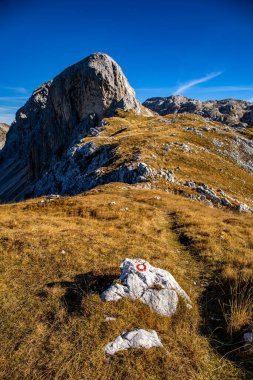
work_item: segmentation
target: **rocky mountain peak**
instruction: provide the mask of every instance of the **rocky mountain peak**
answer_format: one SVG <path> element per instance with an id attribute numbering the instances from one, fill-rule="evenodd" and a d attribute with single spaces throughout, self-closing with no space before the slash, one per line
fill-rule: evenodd
<path id="1" fill-rule="evenodd" d="M 145 109 L 135 97 L 135 93 L 123 73 L 119 65 L 110 57 L 103 53 L 95 53 L 66 69 L 52 80 L 45 83 L 35 90 L 26 104 L 17 111 L 15 122 L 11 126 L 5 146 L 1 153 L 0 160 L 1 164 L 0 175 L 0 200 L 18 199 L 26 196 L 31 190 L 31 186 L 47 171 L 64 156 L 70 147 L 84 137 L 92 127 L 96 127 L 104 117 L 113 116 L 116 110 L 120 108 L 126 111 L 130 110 L 137 114 L 143 114 L 152 115 L 151 111 Z"/>
<path id="2" fill-rule="evenodd" d="M 61 118 L 64 114 L 64 122 L 73 123 L 82 122 L 91 114 L 95 114 L 98 119 L 108 116 L 112 116 L 117 108 L 122 108 L 125 110 L 132 110 L 137 113 L 141 113 L 141 104 L 136 100 L 134 91 L 129 84 L 120 67 L 112 58 L 105 54 L 101 53 L 95 53 L 66 69 L 54 79 L 51 87 L 50 94 L 53 104 L 57 112 L 57 116 Z"/>

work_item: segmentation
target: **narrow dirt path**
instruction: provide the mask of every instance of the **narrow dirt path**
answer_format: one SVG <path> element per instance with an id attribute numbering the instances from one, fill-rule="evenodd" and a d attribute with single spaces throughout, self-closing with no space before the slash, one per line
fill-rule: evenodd
<path id="1" fill-rule="evenodd" d="M 196 283 L 198 287 L 198 291 L 199 297 L 198 302 L 201 319 L 200 333 L 209 339 L 210 344 L 213 348 L 222 358 L 226 358 L 230 360 L 246 372 L 242 380 L 253 380 L 253 362 L 239 353 L 243 350 L 243 344 L 240 336 L 230 337 L 227 332 L 227 325 L 224 316 L 222 305 L 228 302 L 228 298 L 230 294 L 229 286 L 222 281 L 220 271 L 206 259 L 197 252 L 196 248 L 187 236 L 182 231 L 183 226 L 180 222 L 180 218 L 174 210 L 168 213 L 168 219 L 171 226 L 171 230 L 175 237 L 183 248 L 183 250 L 188 256 L 189 264 L 189 268 L 195 268 L 196 274 Z"/>

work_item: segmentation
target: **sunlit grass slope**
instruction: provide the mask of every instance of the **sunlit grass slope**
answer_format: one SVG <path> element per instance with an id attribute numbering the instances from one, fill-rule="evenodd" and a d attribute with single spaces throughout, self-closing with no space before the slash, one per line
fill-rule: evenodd
<path id="1" fill-rule="evenodd" d="M 108 124 L 98 137 L 86 137 L 83 142 L 93 141 L 97 146 L 109 144 L 115 145 L 114 154 L 117 159 L 112 163 L 102 169 L 104 173 L 118 167 L 123 163 L 132 159 L 139 158 L 148 165 L 155 169 L 168 169 L 174 172 L 177 181 L 176 185 L 165 183 L 161 180 L 153 183 L 153 187 L 187 192 L 191 193 L 190 189 L 180 186 L 180 184 L 190 180 L 206 184 L 216 190 L 221 189 L 227 194 L 241 202 L 245 202 L 253 206 L 253 198 L 252 175 L 237 164 L 223 152 L 229 151 L 234 152 L 237 148 L 236 139 L 245 137 L 251 138 L 251 128 L 247 128 L 247 133 L 236 131 L 222 124 L 206 120 L 199 116 L 190 114 L 168 115 L 164 117 L 156 117 L 150 118 L 133 115 L 119 110 L 118 117 L 107 119 Z M 183 144 L 188 146 L 189 152 L 185 151 Z"/>
<path id="2" fill-rule="evenodd" d="M 51 200 L 35 199 L 20 203 L 0 206 L 0 238 L 1 300 L 0 379 L 24 380 L 128 380 L 132 379 L 155 380 L 208 380 L 253 379 L 252 352 L 243 346 L 242 334 L 252 328 L 252 308 L 247 306 L 253 302 L 252 290 L 253 268 L 253 216 L 215 207 L 210 207 L 177 194 L 179 185 L 162 181 L 151 184 L 151 188 L 145 188 L 146 184 L 131 185 L 119 183 L 105 185 L 74 197 L 62 197 Z M 176 115 L 166 118 L 148 118 L 123 115 L 113 118 L 96 140 L 96 144 L 116 143 L 115 154 L 120 158 L 111 165 L 117 165 L 135 154 L 140 155 L 146 163 L 157 169 L 165 167 L 174 171 L 178 179 L 203 182 L 215 188 L 221 188 L 229 194 L 243 201 L 252 199 L 252 176 L 228 158 L 218 154 L 210 143 L 210 135 L 204 139 L 183 128 L 188 127 L 202 128 L 205 120 L 191 115 L 180 115 L 180 124 Z M 104 288 L 117 279 L 121 260 L 127 257 L 147 259 L 152 265 L 169 270 L 192 299 L 193 307 L 190 311 L 181 303 L 174 318 L 160 317 L 139 301 L 122 300 L 115 303 L 104 303 L 99 296 Z M 162 340 L 163 348 L 123 351 L 111 357 L 104 354 L 104 346 L 119 334 L 135 328 L 155 329 Z M 170 152 L 163 149 L 164 145 L 173 141 L 179 144 Z M 181 142 L 193 148 L 191 153 L 181 151 Z M 104 321 L 107 316 L 116 317 L 115 321 Z M 171 119 L 171 125 L 157 119 Z M 225 138 L 229 140 L 231 132 L 224 131 Z M 201 151 L 190 143 L 207 149 Z M 218 132 L 208 131 L 214 135 Z"/>
<path id="3" fill-rule="evenodd" d="M 2 271 L 1 314 L 2 324 L 1 363 L 2 377 L 16 379 L 167 379 L 240 379 L 240 370 L 227 360 L 221 357 L 212 349 L 208 339 L 200 334 L 200 314 L 197 301 L 203 289 L 202 280 L 205 269 L 211 275 L 206 263 L 223 268 L 244 266 L 239 256 L 245 258 L 245 267 L 249 269 L 247 239 L 241 247 L 242 231 L 242 221 L 244 233 L 249 236 L 252 232 L 249 227 L 253 217 L 230 216 L 218 209 L 210 209 L 207 214 L 205 206 L 161 191 L 137 189 L 116 184 L 96 189 L 84 196 L 60 199 L 45 203 L 34 201 L 8 206 L 1 206 L 1 267 Z M 185 310 L 183 304 L 174 318 L 160 317 L 143 304 L 126 300 L 115 303 L 103 303 L 98 295 L 118 274 L 118 263 L 125 257 L 141 257 L 171 272 L 192 298 L 194 307 L 191 311 Z M 106 357 L 103 351 L 104 346 L 121 332 L 138 327 L 156 329 L 164 344 L 164 349 L 153 349 L 146 351 L 123 352 L 111 358 Z M 189 236 L 199 253 L 199 258 L 192 256 L 186 246 L 179 242 L 180 229 Z M 117 321 L 105 322 L 105 316 L 117 317 Z M 236 241 L 233 246 L 230 232 Z M 220 244 L 221 233 L 225 237 Z M 206 224 L 200 221 L 205 216 Z M 228 222 L 230 217 L 233 223 Z"/>

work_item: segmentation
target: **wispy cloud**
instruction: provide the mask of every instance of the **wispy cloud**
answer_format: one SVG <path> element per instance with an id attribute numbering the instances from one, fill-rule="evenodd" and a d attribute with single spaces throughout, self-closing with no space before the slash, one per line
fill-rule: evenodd
<path id="1" fill-rule="evenodd" d="M 201 100 L 216 99 L 228 98 L 229 97 L 235 98 L 242 99 L 253 102 L 253 84 L 247 85 L 235 85 L 213 86 L 197 86 L 190 91 L 192 98 Z M 178 90 L 177 88 L 175 91 L 175 87 L 154 87 L 148 88 L 135 88 L 138 97 L 142 102 L 149 98 L 156 97 L 166 97 L 176 93 L 174 92 Z"/>
<path id="2" fill-rule="evenodd" d="M 0 114 L 4 113 L 13 112 L 15 111 L 17 107 L 15 106 L 5 106 L 7 107 L 3 106 L 4 107 L 0 106 Z"/>
<path id="3" fill-rule="evenodd" d="M 183 84 L 180 86 L 178 88 L 174 93 L 176 95 L 182 94 L 187 90 L 198 84 L 206 82 L 222 74 L 223 72 L 222 71 L 218 72 L 212 73 L 200 78 L 189 81 L 184 84 Z"/>
<path id="4" fill-rule="evenodd" d="M 231 85 L 229 86 L 216 86 L 197 88 L 194 91 L 194 92 L 199 93 L 206 93 L 206 92 L 210 93 L 210 92 L 214 93 L 221 92 L 245 92 L 249 91 L 253 92 L 253 86 L 235 86 Z"/>
<path id="5" fill-rule="evenodd" d="M 26 100 L 27 98 L 27 96 L 9 96 L 11 97 L 6 96 L 2 96 L 1 98 L 0 96 L 0 101 L 13 102 Z"/>
<path id="6" fill-rule="evenodd" d="M 15 119 L 15 115 L 13 114 L 1 114 L 0 117 L 0 123 L 5 123 L 10 125 L 14 120 Z"/>
<path id="7" fill-rule="evenodd" d="M 0 85 L 0 89 L 1 89 L 5 90 L 14 92 L 16 93 L 25 94 L 29 91 L 24 87 L 20 87 L 4 86 Z"/>
<path id="8" fill-rule="evenodd" d="M 24 104 L 28 97 L 28 95 L 26 96 L 4 96 L 0 97 L 0 122 L 10 124 L 14 121 L 16 111 Z"/>

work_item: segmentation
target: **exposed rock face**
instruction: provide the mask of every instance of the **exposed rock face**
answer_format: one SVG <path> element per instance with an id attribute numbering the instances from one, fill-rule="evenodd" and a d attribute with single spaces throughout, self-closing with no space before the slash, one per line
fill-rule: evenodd
<path id="1" fill-rule="evenodd" d="M 174 182 L 175 178 L 173 172 L 168 169 L 157 170 L 148 165 L 143 162 L 134 161 L 133 159 L 126 160 L 124 164 L 118 166 L 114 169 L 105 172 L 106 166 L 117 161 L 118 157 L 115 151 L 116 147 L 114 144 L 106 144 L 98 147 L 94 141 L 86 143 L 82 143 L 72 146 L 63 157 L 62 159 L 58 161 L 36 181 L 33 190 L 33 195 L 38 196 L 54 193 L 72 195 L 89 190 L 99 185 L 115 182 L 122 182 L 130 184 L 148 182 L 152 182 L 162 178 L 169 182 Z"/>
<path id="2" fill-rule="evenodd" d="M 147 349 L 153 347 L 161 347 L 163 346 L 157 334 L 154 330 L 147 331 L 142 329 L 137 329 L 139 330 L 135 330 L 125 333 L 123 333 L 117 337 L 114 341 L 109 343 L 105 348 L 105 353 L 112 355 L 119 351 L 124 350 L 131 348 L 143 348 Z"/>
<path id="3" fill-rule="evenodd" d="M 180 95 L 175 95 L 177 96 L 151 98 L 145 101 L 143 105 L 162 116 L 169 114 L 186 113 L 192 113 L 221 122 L 233 127 L 242 129 L 253 125 L 253 103 L 240 100 L 231 99 L 219 100 L 218 101 L 214 100 L 203 102 L 185 97 Z"/>
<path id="4" fill-rule="evenodd" d="M 125 259 L 120 266 L 122 284 L 115 283 L 102 293 L 101 298 L 107 301 L 116 301 L 124 297 L 126 297 L 134 300 L 138 299 L 149 306 L 158 313 L 162 315 L 169 316 L 173 315 L 176 311 L 178 302 L 178 296 L 182 297 L 186 302 L 187 306 L 191 307 L 191 303 L 189 297 L 176 281 L 172 275 L 168 272 L 159 268 L 154 267 L 144 260 L 138 259 L 133 260 L 129 259 Z"/>
<path id="5" fill-rule="evenodd" d="M 6 139 L 6 135 L 10 127 L 10 126 L 4 123 L 0 123 L 0 150 L 4 147 Z"/>
<path id="6" fill-rule="evenodd" d="M 45 177 L 50 172 L 50 185 L 48 180 L 46 185 L 54 188 L 54 176 L 61 175 L 55 172 L 56 166 L 66 154 L 68 150 L 89 132 L 93 128 L 98 126 L 99 122 L 106 116 L 112 116 L 117 108 L 133 111 L 138 114 L 151 115 L 150 111 L 145 109 L 136 99 L 134 91 L 131 87 L 118 64 L 106 54 L 96 53 L 69 67 L 51 81 L 44 84 L 35 91 L 25 105 L 17 112 L 15 121 L 11 126 L 5 146 L 0 157 L 0 201 L 18 200 L 35 194 L 33 187 L 37 181 Z M 45 193 L 48 189 L 42 189 L 40 184 L 40 192 Z"/>

